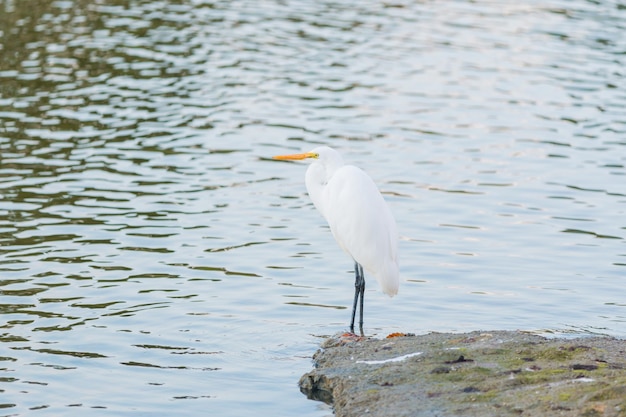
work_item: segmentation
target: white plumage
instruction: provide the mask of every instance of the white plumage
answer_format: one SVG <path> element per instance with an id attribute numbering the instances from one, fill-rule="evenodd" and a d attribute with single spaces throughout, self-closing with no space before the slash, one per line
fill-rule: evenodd
<path id="1" fill-rule="evenodd" d="M 359 295 L 361 296 L 360 328 L 362 334 L 362 325 L 364 280 L 359 271 L 359 265 L 375 277 L 384 292 L 391 296 L 397 294 L 399 285 L 399 272 L 397 250 L 398 233 L 395 220 L 387 204 L 372 179 L 363 170 L 351 165 L 345 165 L 339 153 L 329 147 L 323 146 L 303 154 L 281 155 L 273 158 L 284 160 L 298 160 L 309 159 L 313 162 L 306 171 L 305 182 L 309 194 L 316 208 L 326 220 L 337 243 L 355 261 L 356 287 L 354 305 L 352 314 L 351 331 L 353 331 L 355 312 Z"/>

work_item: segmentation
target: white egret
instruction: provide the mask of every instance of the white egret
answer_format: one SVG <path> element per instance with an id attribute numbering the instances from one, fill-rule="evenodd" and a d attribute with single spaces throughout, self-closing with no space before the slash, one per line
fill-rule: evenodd
<path id="1" fill-rule="evenodd" d="M 363 336 L 363 309 L 365 282 L 363 268 L 375 277 L 384 292 L 390 296 L 397 294 L 399 283 L 399 270 L 397 252 L 397 243 L 398 239 L 396 223 L 391 211 L 372 179 L 363 170 L 351 165 L 345 165 L 339 152 L 323 145 L 306 153 L 274 156 L 276 160 L 302 160 L 309 159 L 313 161 L 306 171 L 305 182 L 308 193 L 316 208 L 326 220 L 337 243 L 355 261 L 355 292 L 350 325 L 350 330 L 353 334 L 357 304 L 360 310 L 359 328 Z"/>

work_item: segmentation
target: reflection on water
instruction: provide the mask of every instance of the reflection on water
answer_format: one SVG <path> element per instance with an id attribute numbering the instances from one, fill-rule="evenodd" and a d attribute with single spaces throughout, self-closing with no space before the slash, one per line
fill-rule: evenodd
<path id="1" fill-rule="evenodd" d="M 0 0 L 0 281 L 2 400 L 7 415 L 111 414 L 190 415 L 328 415 L 332 411 L 301 396 L 294 385 L 323 336 L 345 329 L 351 295 L 351 263 L 339 250 L 304 192 L 304 165 L 274 163 L 268 156 L 328 143 L 371 174 L 389 200 L 400 226 L 402 281 L 399 297 L 389 300 L 370 284 L 365 332 L 381 335 L 395 330 L 416 332 L 522 328 L 546 332 L 626 335 L 626 302 L 621 291 L 626 261 L 626 167 L 626 96 L 623 92 L 626 11 L 618 1 L 480 2 L 324 2 L 170 1 Z"/>

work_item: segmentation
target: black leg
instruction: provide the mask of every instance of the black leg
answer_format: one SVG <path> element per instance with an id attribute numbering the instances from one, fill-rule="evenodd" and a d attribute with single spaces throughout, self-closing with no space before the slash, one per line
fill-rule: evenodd
<path id="1" fill-rule="evenodd" d="M 354 325 L 357 307 L 358 306 L 360 310 L 359 319 L 359 329 L 362 337 L 364 335 L 363 328 L 363 313 L 364 297 L 365 281 L 362 266 L 355 262 L 355 292 L 351 317 L 350 328 L 350 332 L 354 334 Z"/>
<path id="2" fill-rule="evenodd" d="M 358 265 L 360 273 L 361 280 L 360 281 L 360 316 L 359 327 L 361 335 L 362 336 L 364 336 L 363 327 L 363 321 L 364 300 L 365 280 L 362 266 Z"/>
<path id="3" fill-rule="evenodd" d="M 354 325 L 355 317 L 357 306 L 359 294 L 359 276 L 358 263 L 355 262 L 355 291 L 352 311 L 351 315 L 350 330 L 351 333 L 354 333 Z"/>

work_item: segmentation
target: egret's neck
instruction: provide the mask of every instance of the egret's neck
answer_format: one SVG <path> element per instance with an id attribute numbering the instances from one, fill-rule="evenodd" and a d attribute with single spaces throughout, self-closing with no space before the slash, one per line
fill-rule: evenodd
<path id="1" fill-rule="evenodd" d="M 325 208 L 323 202 L 323 196 L 324 190 L 328 181 L 329 177 L 324 166 L 318 162 L 314 162 L 307 168 L 305 179 L 305 183 L 309 196 L 317 209 L 326 219 Z"/>
<path id="2" fill-rule="evenodd" d="M 326 211 L 324 193 L 327 185 L 333 176 L 335 172 L 343 163 L 341 159 L 336 160 L 338 161 L 316 161 L 311 164 L 306 171 L 305 182 L 308 193 L 316 208 L 320 212 L 325 219 L 326 217 Z"/>
<path id="3" fill-rule="evenodd" d="M 344 165 L 343 158 L 335 151 L 326 147 L 315 148 L 313 152 L 318 153 L 319 158 L 313 161 L 306 172 L 305 183 L 310 197 L 318 211 L 328 220 L 326 213 L 326 198 L 324 194 L 328 183 L 332 178 L 336 171 Z"/>

